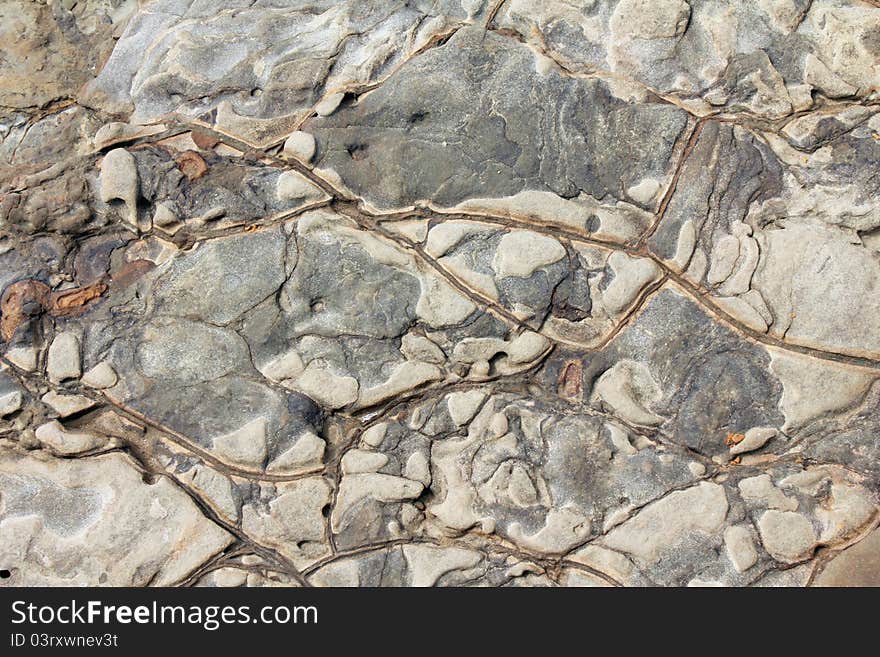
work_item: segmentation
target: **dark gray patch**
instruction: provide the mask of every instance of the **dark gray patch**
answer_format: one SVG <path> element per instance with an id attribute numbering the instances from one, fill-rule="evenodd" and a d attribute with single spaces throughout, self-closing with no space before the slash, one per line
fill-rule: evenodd
<path id="1" fill-rule="evenodd" d="M 613 197 L 630 200 L 624 191 L 645 177 L 663 178 L 670 169 L 673 146 L 687 119 L 683 111 L 666 104 L 630 104 L 612 96 L 603 81 L 565 78 L 555 73 L 535 78 L 533 53 L 514 41 L 477 28 L 460 30 L 447 44 L 411 61 L 379 88 L 328 117 L 312 119 L 304 128 L 318 137 L 317 164 L 335 169 L 355 192 L 381 207 L 404 206 L 425 198 L 447 206 L 491 192 L 493 196 L 508 196 L 524 190 L 549 190 L 567 199 L 583 191 L 597 198 Z"/>

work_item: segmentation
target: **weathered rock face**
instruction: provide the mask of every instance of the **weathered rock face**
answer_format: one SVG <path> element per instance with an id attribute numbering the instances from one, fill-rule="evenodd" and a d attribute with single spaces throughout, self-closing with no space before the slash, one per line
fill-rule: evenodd
<path id="1" fill-rule="evenodd" d="M 880 471 L 880 8 L 857 0 L 489 2 L 96 1 L 0 4 L 0 29 L 14 35 L 0 65 L 0 560 L 3 585 L 422 586 L 876 585 Z"/>

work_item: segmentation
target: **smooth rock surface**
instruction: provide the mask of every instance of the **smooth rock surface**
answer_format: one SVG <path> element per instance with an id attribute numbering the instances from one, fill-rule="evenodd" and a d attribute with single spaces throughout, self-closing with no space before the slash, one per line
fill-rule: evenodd
<path id="1" fill-rule="evenodd" d="M 876 586 L 880 463 L 880 12 L 876 0 L 411 0 L 405 3 L 370 0 L 103 0 L 0 2 L 0 506 L 0 585 L 391 586 Z"/>

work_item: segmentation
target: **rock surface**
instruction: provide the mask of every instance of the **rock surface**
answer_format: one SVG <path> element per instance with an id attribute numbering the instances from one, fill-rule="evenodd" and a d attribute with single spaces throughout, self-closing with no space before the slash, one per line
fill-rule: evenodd
<path id="1" fill-rule="evenodd" d="M 676 0 L 328 2 L 89 1 L 0 4 L 0 31 L 11 45 L 0 60 L 0 554 L 1 585 L 396 586 L 877 586 L 880 529 L 880 7 L 860 0 Z"/>

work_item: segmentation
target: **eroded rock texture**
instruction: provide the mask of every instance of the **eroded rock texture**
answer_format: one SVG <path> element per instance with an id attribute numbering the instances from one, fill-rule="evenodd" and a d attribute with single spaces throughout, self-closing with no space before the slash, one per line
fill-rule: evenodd
<path id="1" fill-rule="evenodd" d="M 3 585 L 412 586 L 877 585 L 880 574 L 880 7 L 868 0 L 585 0 L 547 1 L 50 0 L 0 3 L 0 221 L 0 563 Z"/>

